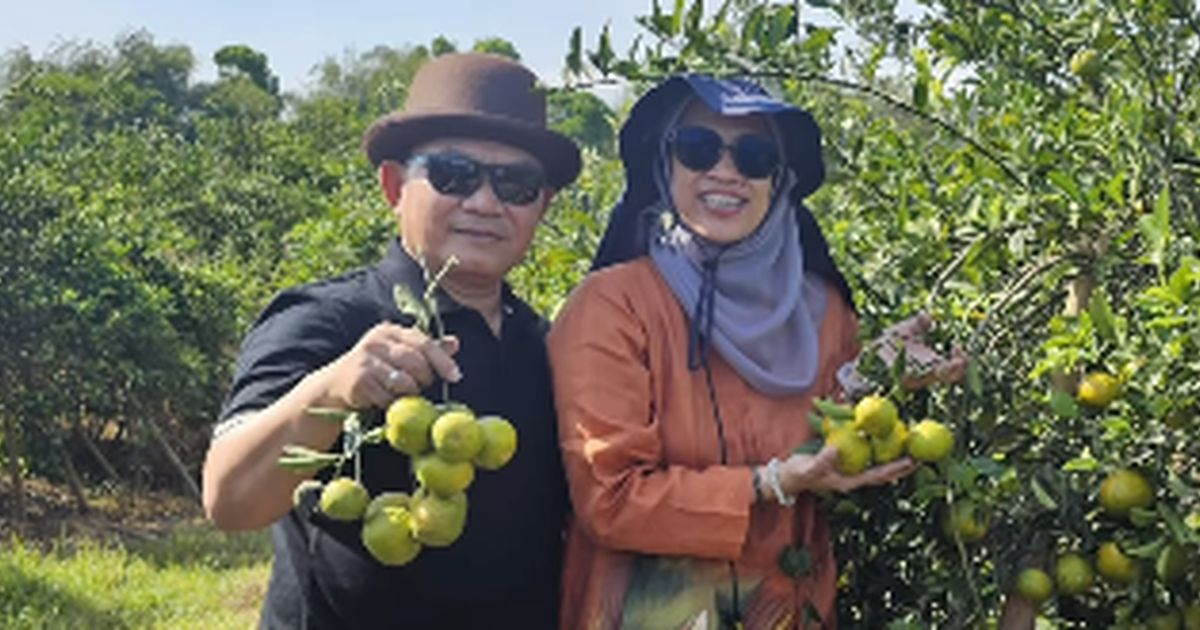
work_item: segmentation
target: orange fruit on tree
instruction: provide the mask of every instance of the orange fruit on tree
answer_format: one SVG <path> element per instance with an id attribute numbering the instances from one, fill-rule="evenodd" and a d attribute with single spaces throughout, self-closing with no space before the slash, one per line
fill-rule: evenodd
<path id="1" fill-rule="evenodd" d="M 1036 604 L 1040 604 L 1046 600 L 1053 594 L 1054 584 L 1050 577 L 1043 570 L 1035 568 L 1026 568 L 1019 573 L 1016 583 L 1016 589 L 1018 594 Z"/>
<path id="2" fill-rule="evenodd" d="M 1109 541 L 1102 544 L 1097 552 L 1096 569 L 1100 575 L 1117 584 L 1130 584 L 1137 579 L 1139 572 L 1137 563 L 1123 552 L 1116 542 Z"/>
<path id="3" fill-rule="evenodd" d="M 917 460 L 928 463 L 932 463 L 940 461 L 949 455 L 953 450 L 955 440 L 953 432 L 943 424 L 931 419 L 925 419 L 909 428 L 908 443 L 908 454 Z"/>
<path id="4" fill-rule="evenodd" d="M 1117 378 L 1105 372 L 1093 372 L 1085 376 L 1078 385 L 1077 396 L 1080 402 L 1092 408 L 1101 409 L 1107 406 L 1120 395 L 1121 385 Z"/>
<path id="5" fill-rule="evenodd" d="M 1094 577 L 1091 565 L 1080 554 L 1064 554 L 1057 560 L 1055 568 L 1055 580 L 1059 592 L 1068 595 L 1077 595 L 1084 592 L 1091 587 Z"/>
<path id="6" fill-rule="evenodd" d="M 1102 507 L 1111 514 L 1118 516 L 1125 516 L 1134 508 L 1146 508 L 1153 504 L 1154 498 L 1153 488 L 1143 475 L 1130 469 L 1118 469 L 1112 473 L 1102 482 L 1099 492 L 1099 500 Z"/>
<path id="7" fill-rule="evenodd" d="M 899 419 L 898 411 L 895 405 L 886 397 L 875 395 L 869 395 L 860 400 L 855 406 L 853 426 L 856 430 L 861 431 L 872 437 L 881 438 L 888 436 Z"/>
<path id="8" fill-rule="evenodd" d="M 952 539 L 956 538 L 964 542 L 976 542 L 983 539 L 987 535 L 990 519 L 986 511 L 973 500 L 969 499 L 962 499 L 947 508 L 943 514 L 942 527 L 944 533 Z"/>

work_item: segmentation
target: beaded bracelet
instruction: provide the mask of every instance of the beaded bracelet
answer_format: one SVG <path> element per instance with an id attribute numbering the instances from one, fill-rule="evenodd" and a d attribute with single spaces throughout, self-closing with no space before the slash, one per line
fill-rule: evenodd
<path id="1" fill-rule="evenodd" d="M 781 462 L 776 458 L 772 458 L 767 465 L 767 483 L 774 493 L 779 504 L 786 507 L 793 506 L 796 501 L 795 497 L 784 492 L 780 481 L 779 468 Z"/>

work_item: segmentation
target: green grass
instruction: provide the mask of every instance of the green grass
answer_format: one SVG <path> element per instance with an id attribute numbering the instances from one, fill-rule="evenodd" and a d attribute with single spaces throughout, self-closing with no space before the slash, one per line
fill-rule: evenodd
<path id="1" fill-rule="evenodd" d="M 91 540 L 63 539 L 46 550 L 13 538 L 0 547 L 0 629 L 83 628 L 87 630 L 149 628 L 194 629 L 255 628 L 269 572 L 271 551 L 266 533 L 229 535 L 205 526 L 180 527 L 166 539 L 134 544 L 102 543 Z"/>

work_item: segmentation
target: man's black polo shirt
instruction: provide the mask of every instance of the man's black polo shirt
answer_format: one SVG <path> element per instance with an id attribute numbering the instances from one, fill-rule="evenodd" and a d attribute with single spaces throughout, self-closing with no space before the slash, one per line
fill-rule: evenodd
<path id="1" fill-rule="evenodd" d="M 275 557 L 261 625 L 268 628 L 404 627 L 409 628 L 550 628 L 557 625 L 562 533 L 567 497 L 558 448 L 549 369 L 544 340 L 545 322 L 505 287 L 501 336 L 497 339 L 479 312 L 457 305 L 443 295 L 441 312 L 446 331 L 461 340 L 456 359 L 464 378 L 449 387 L 450 399 L 467 404 L 479 414 L 501 414 L 517 427 L 519 445 L 514 459 L 500 471 L 479 471 L 467 493 L 469 505 L 465 532 L 451 547 L 425 548 L 415 561 L 403 567 L 385 568 L 368 555 L 360 541 L 361 523 L 338 523 L 295 509 L 271 526 Z M 369 328 L 384 321 L 412 324 L 393 303 L 393 285 L 404 284 L 420 296 L 425 285 L 420 268 L 394 240 L 385 258 L 377 264 L 345 276 L 284 291 L 267 308 L 245 338 L 222 420 L 265 407 L 294 387 L 301 378 L 349 350 Z M 408 457 L 383 444 L 364 448 L 363 481 L 372 495 L 385 491 L 410 491 L 413 486 Z M 440 380 L 424 393 L 432 400 L 440 400 Z M 382 421 L 382 412 L 373 412 L 367 420 L 369 427 Z"/>

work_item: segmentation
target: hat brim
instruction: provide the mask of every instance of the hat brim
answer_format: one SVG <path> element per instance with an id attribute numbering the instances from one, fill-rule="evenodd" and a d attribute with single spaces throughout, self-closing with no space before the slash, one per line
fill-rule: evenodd
<path id="1" fill-rule="evenodd" d="M 537 159 L 545 170 L 548 186 L 559 190 L 574 181 L 581 169 L 582 164 L 579 150 L 573 141 L 558 132 L 505 118 L 468 114 L 422 114 L 414 115 L 394 114 L 381 118 L 371 125 L 364 137 L 364 149 L 370 162 L 376 167 L 385 160 L 406 161 L 415 147 L 442 138 L 475 138 L 494 141 L 527 151 Z"/>

